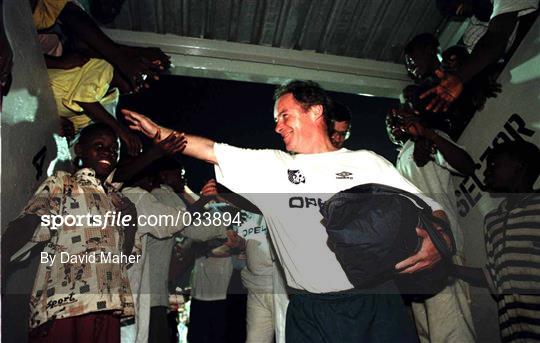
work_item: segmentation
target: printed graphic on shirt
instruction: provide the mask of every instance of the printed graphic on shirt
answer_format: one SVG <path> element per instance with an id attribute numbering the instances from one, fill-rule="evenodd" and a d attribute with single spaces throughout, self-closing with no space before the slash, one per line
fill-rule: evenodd
<path id="1" fill-rule="evenodd" d="M 303 174 L 302 174 L 300 170 L 294 170 L 288 169 L 288 178 L 291 183 L 296 184 L 305 183 L 305 178 Z"/>
<path id="2" fill-rule="evenodd" d="M 341 171 L 343 172 L 336 173 L 336 179 L 353 179 L 353 176 L 352 178 L 353 173 L 345 171 Z"/>

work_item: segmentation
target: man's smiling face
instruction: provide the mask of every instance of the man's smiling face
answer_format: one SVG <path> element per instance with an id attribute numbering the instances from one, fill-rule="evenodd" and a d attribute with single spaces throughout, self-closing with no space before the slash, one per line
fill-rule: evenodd
<path id="1" fill-rule="evenodd" d="M 286 146 L 286 150 L 290 152 L 303 153 L 308 147 L 309 143 L 312 138 L 313 133 L 316 128 L 314 121 L 309 114 L 309 110 L 304 110 L 300 103 L 296 101 L 294 97 L 291 93 L 287 93 L 279 98 L 275 104 L 274 115 L 276 124 L 275 131 L 280 134 Z"/>

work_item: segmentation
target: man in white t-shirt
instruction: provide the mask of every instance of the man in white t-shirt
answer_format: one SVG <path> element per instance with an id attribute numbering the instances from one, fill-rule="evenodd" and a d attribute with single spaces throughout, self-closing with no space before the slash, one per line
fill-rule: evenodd
<path id="1" fill-rule="evenodd" d="M 507 47 L 509 41 L 513 35 L 517 24 L 520 17 L 532 13 L 538 9 L 539 0 L 492 0 L 493 5 L 493 9 L 486 32 L 482 36 L 475 45 L 470 57 L 457 71 L 450 73 L 437 72 L 437 76 L 441 79 L 439 85 L 429 90 L 421 96 L 426 97 L 434 93 L 434 99 L 428 104 L 427 109 L 429 110 L 433 109 L 435 112 L 447 110 L 450 104 L 454 102 L 461 94 L 463 90 L 463 85 L 469 81 L 476 75 L 483 71 L 488 66 L 497 62 Z M 461 4 L 468 1 L 449 0 L 457 10 Z"/>
<path id="2" fill-rule="evenodd" d="M 295 155 L 277 150 L 250 150 L 217 143 L 202 137 L 187 135 L 188 144 L 183 153 L 216 165 L 218 180 L 233 191 L 242 194 L 263 212 L 289 287 L 295 290 L 290 298 L 286 323 L 286 340 L 293 342 L 351 342 L 381 340 L 386 341 L 417 341 L 416 335 L 399 294 L 364 294 L 350 291 L 353 287 L 333 253 L 326 244 L 328 236 L 321 222 L 320 205 L 337 192 L 365 183 L 381 183 L 418 194 L 419 190 L 408 181 L 385 159 L 370 151 L 337 150 L 332 144 L 327 131 L 331 101 L 322 88 L 314 82 L 293 81 L 276 89 L 274 115 L 276 123 L 275 131 L 281 135 L 288 151 Z M 411 273 L 431 267 L 441 259 L 440 255 L 425 232 L 421 229 L 422 247 L 418 253 L 397 264 L 396 268 L 404 273 Z M 123 111 L 132 128 L 152 137 L 168 135 L 171 130 L 157 125 L 143 115 L 127 110 Z M 424 197 L 434 210 L 434 215 L 445 218 L 444 212 L 436 202 Z"/>
<path id="3" fill-rule="evenodd" d="M 398 171 L 425 194 L 436 200 L 444 209 L 447 214 L 452 232 L 455 239 L 457 252 L 454 258 L 455 263 L 463 266 L 464 254 L 464 235 L 458 223 L 456 203 L 451 175 L 471 175 L 475 169 L 475 163 L 466 151 L 461 147 L 457 145 L 443 132 L 424 126 L 417 117 L 413 115 L 411 110 L 403 109 L 399 111 L 392 111 L 387 118 L 387 130 L 391 141 L 401 147 L 396 164 Z M 475 336 L 470 307 L 468 285 L 461 281 L 450 280 L 447 286 L 435 295 L 422 301 L 411 303 L 418 334 L 421 342 L 474 342 Z"/>

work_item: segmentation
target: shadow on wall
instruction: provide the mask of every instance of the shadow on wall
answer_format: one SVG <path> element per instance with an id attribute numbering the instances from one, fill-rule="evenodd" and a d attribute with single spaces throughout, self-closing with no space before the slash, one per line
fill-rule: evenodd
<path id="1" fill-rule="evenodd" d="M 10 221 L 14 219 L 22 209 L 37 187 L 46 177 L 49 164 L 56 157 L 57 149 L 53 134 L 59 125 L 55 103 L 48 82 L 48 76 L 42 54 L 39 48 L 28 1 L 12 0 L 4 0 L 6 34 L 13 49 L 13 82 L 9 95 L 4 99 L 1 120 L 1 144 L 2 148 L 1 165 L 1 227 L 3 232 Z M 7 285 L 3 285 L 3 293 L 9 295 L 2 298 L 2 340 L 12 342 L 26 342 L 28 338 L 28 312 L 29 294 L 32 288 L 38 262 L 37 258 L 30 261 L 10 278 Z"/>

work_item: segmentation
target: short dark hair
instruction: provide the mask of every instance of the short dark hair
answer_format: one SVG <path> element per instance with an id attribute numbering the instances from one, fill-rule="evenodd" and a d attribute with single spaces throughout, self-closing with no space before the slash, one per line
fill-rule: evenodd
<path id="1" fill-rule="evenodd" d="M 496 145 L 493 149 L 488 152 L 487 158 L 490 159 L 500 155 L 505 154 L 525 165 L 526 170 L 525 174 L 529 182 L 534 183 L 540 174 L 540 149 L 534 144 L 520 139 L 518 140 L 506 142 Z"/>
<path id="2" fill-rule="evenodd" d="M 412 38 L 407 44 L 404 49 L 404 54 L 408 54 L 419 49 L 431 48 L 437 50 L 440 44 L 437 38 L 433 34 L 425 32 L 427 33 L 422 33 Z"/>
<path id="3" fill-rule="evenodd" d="M 299 103 L 306 112 L 311 106 L 320 105 L 323 107 L 323 115 L 327 126 L 330 127 L 331 121 L 331 115 L 333 104 L 331 99 L 323 88 L 318 83 L 311 81 L 294 80 L 280 86 L 275 90 L 273 98 L 275 102 L 282 96 L 291 93 L 295 100 Z"/>
<path id="4" fill-rule="evenodd" d="M 342 122 L 344 121 L 351 122 L 352 118 L 351 112 L 349 108 L 345 105 L 339 102 L 335 101 L 333 103 L 332 109 L 330 113 L 330 116 L 333 121 Z"/>
<path id="5" fill-rule="evenodd" d="M 95 136 L 99 131 L 99 133 L 106 132 L 111 133 L 114 137 L 118 137 L 116 133 L 111 127 L 104 123 L 100 122 L 96 123 L 94 123 L 82 129 L 80 132 L 78 140 L 79 143 L 83 144 L 87 143 L 90 138 Z"/>

